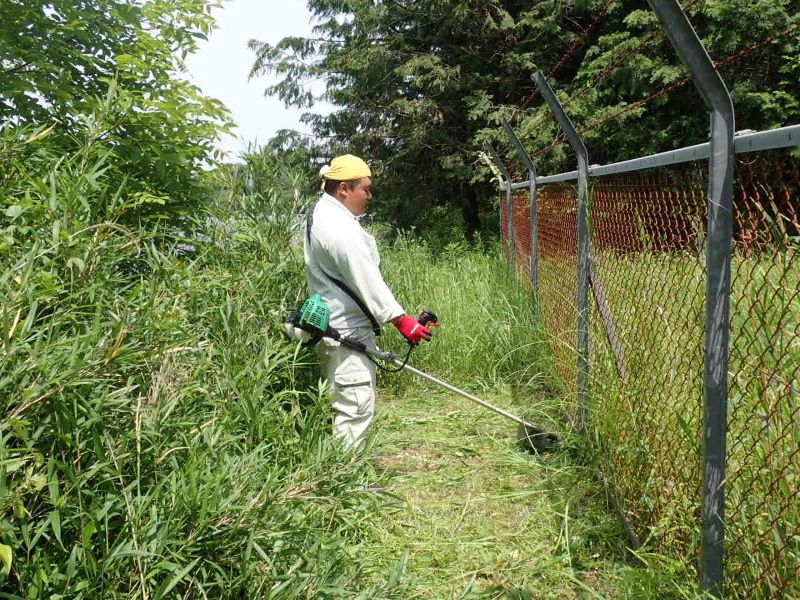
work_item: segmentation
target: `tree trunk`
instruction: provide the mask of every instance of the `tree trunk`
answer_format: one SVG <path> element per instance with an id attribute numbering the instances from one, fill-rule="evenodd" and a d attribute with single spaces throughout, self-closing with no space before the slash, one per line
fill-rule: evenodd
<path id="1" fill-rule="evenodd" d="M 476 234 L 480 229 L 480 219 L 477 193 L 473 186 L 462 183 L 459 185 L 462 202 L 462 212 L 464 223 L 464 234 L 467 242 L 472 243 Z"/>

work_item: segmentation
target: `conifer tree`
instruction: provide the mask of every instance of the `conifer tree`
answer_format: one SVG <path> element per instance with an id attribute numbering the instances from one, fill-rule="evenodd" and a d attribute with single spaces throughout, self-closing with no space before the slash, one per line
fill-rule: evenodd
<path id="1" fill-rule="evenodd" d="M 308 84 L 321 79 L 326 83 L 323 98 L 336 106 L 330 115 L 307 114 L 323 155 L 345 150 L 363 154 L 382 166 L 381 179 L 391 190 L 390 218 L 398 225 L 422 224 L 436 205 L 446 214 L 461 208 L 467 237 L 479 229 L 479 210 L 497 193 L 484 183 L 490 178 L 478 157 L 485 140 L 513 158 L 513 153 L 500 126 L 501 117 L 509 118 L 530 152 L 560 141 L 554 119 L 536 92 L 530 75 L 537 69 L 544 71 L 577 127 L 583 130 L 592 163 L 606 163 L 706 140 L 707 115 L 680 62 L 659 27 L 657 19 L 643 0 L 542 0 L 531 2 L 508 0 L 309 0 L 308 5 L 317 22 L 314 38 L 285 38 L 275 45 L 251 41 L 257 57 L 251 73 L 277 73 L 279 82 L 265 91 L 291 105 L 312 108 L 315 98 Z M 789 0 L 691 0 L 685 4 L 690 18 L 731 86 L 740 126 L 758 129 L 776 127 L 798 119 L 800 73 L 797 5 Z M 572 168 L 568 147 L 556 143 L 553 150 L 536 159 L 542 174 Z"/>

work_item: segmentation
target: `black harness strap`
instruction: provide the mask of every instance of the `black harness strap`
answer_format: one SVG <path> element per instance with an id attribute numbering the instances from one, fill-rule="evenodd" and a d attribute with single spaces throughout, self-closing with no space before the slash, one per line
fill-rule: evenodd
<path id="1" fill-rule="evenodd" d="M 321 272 L 333 282 L 338 287 L 348 295 L 358 306 L 369 320 L 371 324 L 374 335 L 379 336 L 381 330 L 379 324 L 371 312 L 361 298 L 350 288 L 342 281 L 333 277 L 323 270 L 321 266 L 317 265 Z M 306 218 L 306 238 L 310 253 L 311 239 L 311 230 L 313 223 L 313 212 L 316 204 L 309 209 Z"/>

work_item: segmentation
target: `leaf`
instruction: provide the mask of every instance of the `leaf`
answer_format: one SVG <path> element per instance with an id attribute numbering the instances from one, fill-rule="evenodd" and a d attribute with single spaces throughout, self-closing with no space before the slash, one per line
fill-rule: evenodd
<path id="1" fill-rule="evenodd" d="M 30 136 L 22 143 L 26 144 L 32 143 L 47 137 L 56 125 L 52 124 L 49 126 L 41 129 Z"/>
<path id="2" fill-rule="evenodd" d="M 19 205 L 10 205 L 5 211 L 5 215 L 13 220 L 14 219 L 21 215 L 24 211 L 23 207 Z"/>
<path id="3" fill-rule="evenodd" d="M 155 596 L 157 598 L 162 598 L 166 596 L 195 566 L 199 562 L 200 558 L 197 558 L 178 572 L 174 576 L 163 590 L 159 590 Z"/>
<path id="4" fill-rule="evenodd" d="M 37 492 L 43 489 L 47 485 L 47 481 L 46 476 L 42 473 L 37 473 L 30 478 L 30 484 L 32 490 Z"/>
<path id="5" fill-rule="evenodd" d="M 14 418 L 10 418 L 7 422 L 12 426 L 14 434 L 16 437 L 24 441 L 28 441 L 29 437 L 29 429 L 30 421 L 24 419 Z"/>
<path id="6" fill-rule="evenodd" d="M 78 257 L 72 257 L 68 259 L 66 264 L 68 268 L 75 267 L 79 271 L 83 271 L 85 267 L 85 264 L 82 258 Z"/>
<path id="7" fill-rule="evenodd" d="M 675 411 L 674 413 L 681 429 L 685 435 L 687 444 L 694 447 L 694 451 L 699 455 L 701 454 L 700 450 L 696 443 L 697 435 L 693 432 L 688 423 L 683 416 L 679 411 Z"/>
<path id="8" fill-rule="evenodd" d="M 53 532 L 58 542 L 63 546 L 61 535 L 61 516 L 59 510 L 53 510 L 50 515 L 50 521 Z"/>
<path id="9" fill-rule="evenodd" d="M 26 456 L 22 458 L 9 458 L 5 459 L 2 463 L 0 463 L 6 472 L 7 473 L 14 473 L 20 470 L 26 463 L 28 459 Z"/>
<path id="10" fill-rule="evenodd" d="M 12 557 L 13 559 L 12 548 L 9 546 L 4 544 L 0 544 L 0 560 L 2 563 L 2 569 L 0 569 L 4 576 L 8 576 L 12 565 Z"/>
<path id="11" fill-rule="evenodd" d="M 465 447 L 460 447 L 455 453 L 456 456 L 463 458 L 473 457 L 478 455 L 477 451 L 471 448 Z"/>

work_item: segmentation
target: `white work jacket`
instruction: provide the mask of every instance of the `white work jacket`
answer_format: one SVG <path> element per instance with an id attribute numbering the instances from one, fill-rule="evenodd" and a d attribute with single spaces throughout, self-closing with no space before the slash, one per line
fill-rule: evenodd
<path id="1" fill-rule="evenodd" d="M 403 314 L 404 310 L 396 300 L 384 281 L 379 269 L 380 260 L 375 239 L 361 227 L 359 220 L 337 199 L 324 193 L 313 208 L 310 235 L 304 235 L 304 254 L 308 289 L 311 294 L 318 293 L 327 304 L 331 315 L 330 326 L 341 331 L 372 326 L 369 319 L 354 301 L 332 281 L 332 277 L 345 283 L 365 304 L 379 324 L 383 324 Z"/>

